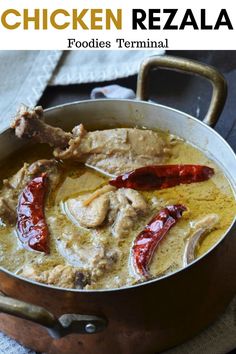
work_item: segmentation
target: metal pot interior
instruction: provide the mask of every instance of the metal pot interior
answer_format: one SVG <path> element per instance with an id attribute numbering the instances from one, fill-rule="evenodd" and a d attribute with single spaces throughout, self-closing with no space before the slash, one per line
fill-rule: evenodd
<path id="1" fill-rule="evenodd" d="M 69 131 L 77 124 L 82 123 L 88 129 L 98 129 L 133 126 L 144 127 L 152 129 L 158 129 L 163 131 L 167 131 L 184 139 L 199 149 L 221 166 L 229 180 L 236 195 L 236 160 L 234 152 L 222 137 L 212 129 L 205 124 L 185 113 L 165 106 L 146 102 L 127 100 L 102 100 L 92 100 L 72 103 L 54 107 L 45 111 L 45 119 L 47 123 L 57 126 Z M 0 133 L 0 143 L 3 147 L 0 152 L 0 159 L 5 158 L 25 143 L 16 138 L 10 130 Z M 213 248 L 220 243 L 227 233 L 226 232 Z M 202 258 L 201 256 L 196 262 Z"/>

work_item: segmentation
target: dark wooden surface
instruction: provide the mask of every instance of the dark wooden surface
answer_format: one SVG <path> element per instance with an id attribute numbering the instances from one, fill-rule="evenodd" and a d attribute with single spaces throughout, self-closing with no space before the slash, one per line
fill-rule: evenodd
<path id="1" fill-rule="evenodd" d="M 193 76 L 167 71 L 159 70 L 152 73 L 150 85 L 150 97 L 153 101 L 173 107 L 188 113 L 200 119 L 203 119 L 209 104 L 211 93 L 211 85 L 203 79 Z M 228 95 L 224 110 L 215 128 L 229 143 L 236 152 L 236 51 L 169 51 L 168 54 L 197 60 L 211 65 L 218 69 L 226 78 L 228 85 Z M 90 93 L 93 88 L 97 86 L 103 86 L 112 83 L 116 83 L 136 90 L 136 76 L 129 77 L 111 82 L 76 85 L 49 87 L 46 89 L 39 103 L 45 108 L 64 103 L 90 98 Z M 235 350 L 229 354 L 236 354 Z"/>

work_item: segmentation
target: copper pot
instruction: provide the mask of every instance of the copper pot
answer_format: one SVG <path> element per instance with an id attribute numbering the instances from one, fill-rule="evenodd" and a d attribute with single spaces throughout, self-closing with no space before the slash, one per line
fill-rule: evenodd
<path id="1" fill-rule="evenodd" d="M 180 343 L 192 336 L 209 324 L 224 310 L 236 291 L 236 264 L 235 260 L 236 246 L 236 238 L 234 234 L 236 227 L 235 221 L 213 248 L 189 266 L 163 278 L 149 281 L 142 284 L 121 289 L 89 291 L 63 289 L 41 284 L 22 278 L 2 269 L 0 273 L 0 289 L 4 295 L 0 296 L 0 329 L 26 346 L 38 351 L 54 354 L 66 353 L 101 354 L 111 353 L 116 354 L 137 354 L 158 352 Z M 213 68 L 193 61 L 165 56 L 167 57 L 151 57 L 142 64 L 138 79 L 137 100 L 92 100 L 63 105 L 46 110 L 45 115 L 47 122 L 69 129 L 80 121 L 88 128 L 95 126 L 99 128 L 121 125 L 132 126 L 136 125 L 167 130 L 184 138 L 202 150 L 220 165 L 231 182 L 233 188 L 236 192 L 236 159 L 232 150 L 222 137 L 217 134 L 210 126 L 214 126 L 222 110 L 226 96 L 226 85 L 222 76 Z M 183 71 L 200 75 L 211 81 L 213 88 L 213 92 L 209 110 L 203 123 L 187 114 L 165 106 L 144 102 L 148 95 L 146 88 L 150 69 L 159 67 Z M 3 147 L 0 158 L 6 157 L 23 143 L 15 138 L 10 130 L 0 133 L 0 143 Z"/>

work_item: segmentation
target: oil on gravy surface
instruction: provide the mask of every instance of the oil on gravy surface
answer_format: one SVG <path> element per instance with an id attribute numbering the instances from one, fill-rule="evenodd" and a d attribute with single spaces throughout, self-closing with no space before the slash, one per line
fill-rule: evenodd
<path id="1" fill-rule="evenodd" d="M 219 168 L 200 151 L 183 141 L 179 141 L 173 148 L 173 156 L 165 163 L 170 164 L 180 163 L 203 164 L 215 168 L 215 175 L 209 180 L 204 182 L 177 186 L 172 188 L 149 192 L 141 192 L 151 207 L 151 213 L 140 221 L 133 231 L 120 242 L 114 239 L 112 235 L 108 235 L 101 227 L 97 236 L 101 238 L 98 242 L 105 242 L 107 247 L 111 249 L 116 245 L 119 249 L 121 255 L 117 263 L 109 270 L 99 277 L 96 283 L 89 285 L 86 289 L 114 288 L 129 285 L 135 282 L 130 264 L 130 251 L 133 241 L 138 233 L 150 219 L 154 215 L 163 207 L 167 205 L 180 203 L 186 206 L 188 211 L 184 213 L 182 219 L 170 230 L 157 249 L 150 266 L 150 272 L 155 278 L 183 267 L 183 253 L 186 241 L 190 235 L 190 222 L 199 219 L 205 215 L 212 213 L 218 214 L 219 220 L 215 228 L 205 237 L 198 250 L 198 256 L 204 253 L 217 242 L 231 224 L 236 212 L 235 199 L 230 184 Z M 86 258 L 92 253 L 90 231 L 75 225 L 63 214 L 60 203 L 55 204 L 56 192 L 49 196 L 46 207 L 46 216 L 49 224 L 50 234 L 50 256 L 23 249 L 16 236 L 16 232 L 13 228 L 0 225 L 0 265 L 16 274 L 20 274 L 24 264 L 36 264 L 39 271 L 48 270 L 59 264 L 69 264 L 67 260 L 59 253 L 61 235 L 65 233 L 73 235 L 73 238 L 80 247 L 84 248 Z M 30 150 L 23 149 L 3 163 L 1 167 L 1 180 L 12 175 L 22 166 L 24 161 L 32 162 L 42 158 L 51 158 L 51 150 L 45 146 L 39 145 Z M 96 172 L 79 164 L 63 162 L 64 172 L 61 177 L 61 184 L 67 176 L 75 178 L 81 176 L 85 171 Z M 81 260 L 70 258 L 70 264 L 81 267 Z M 53 228 L 50 224 L 50 219 L 54 219 Z M 68 249 L 73 245 L 68 241 Z"/>

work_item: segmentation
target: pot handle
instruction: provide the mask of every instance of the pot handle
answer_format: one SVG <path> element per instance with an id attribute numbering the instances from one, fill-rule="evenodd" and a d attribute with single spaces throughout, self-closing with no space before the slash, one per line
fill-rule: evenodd
<path id="1" fill-rule="evenodd" d="M 137 99 L 144 100 L 148 100 L 148 83 L 149 73 L 151 69 L 155 69 L 159 68 L 168 69 L 176 71 L 180 71 L 201 76 L 205 78 L 210 81 L 213 87 L 212 97 L 208 111 L 203 121 L 206 124 L 212 127 L 214 127 L 217 122 L 220 115 L 223 109 L 227 94 L 227 84 L 222 74 L 212 67 L 205 64 L 200 63 L 196 61 L 187 59 L 169 56 L 153 56 L 144 60 L 141 65 L 138 76 L 137 87 Z"/>
<path id="2" fill-rule="evenodd" d="M 70 314 L 66 314 L 62 315 L 59 319 L 56 319 L 53 314 L 46 310 L 45 308 L 31 304 L 12 298 L 6 296 L 1 293 L 0 298 L 0 312 L 12 315 L 20 318 L 25 319 L 46 327 L 49 333 L 53 338 L 57 339 L 73 333 L 82 334 L 94 334 L 99 332 L 105 329 L 107 325 L 107 320 L 101 317 L 96 316 L 92 315 Z"/>

